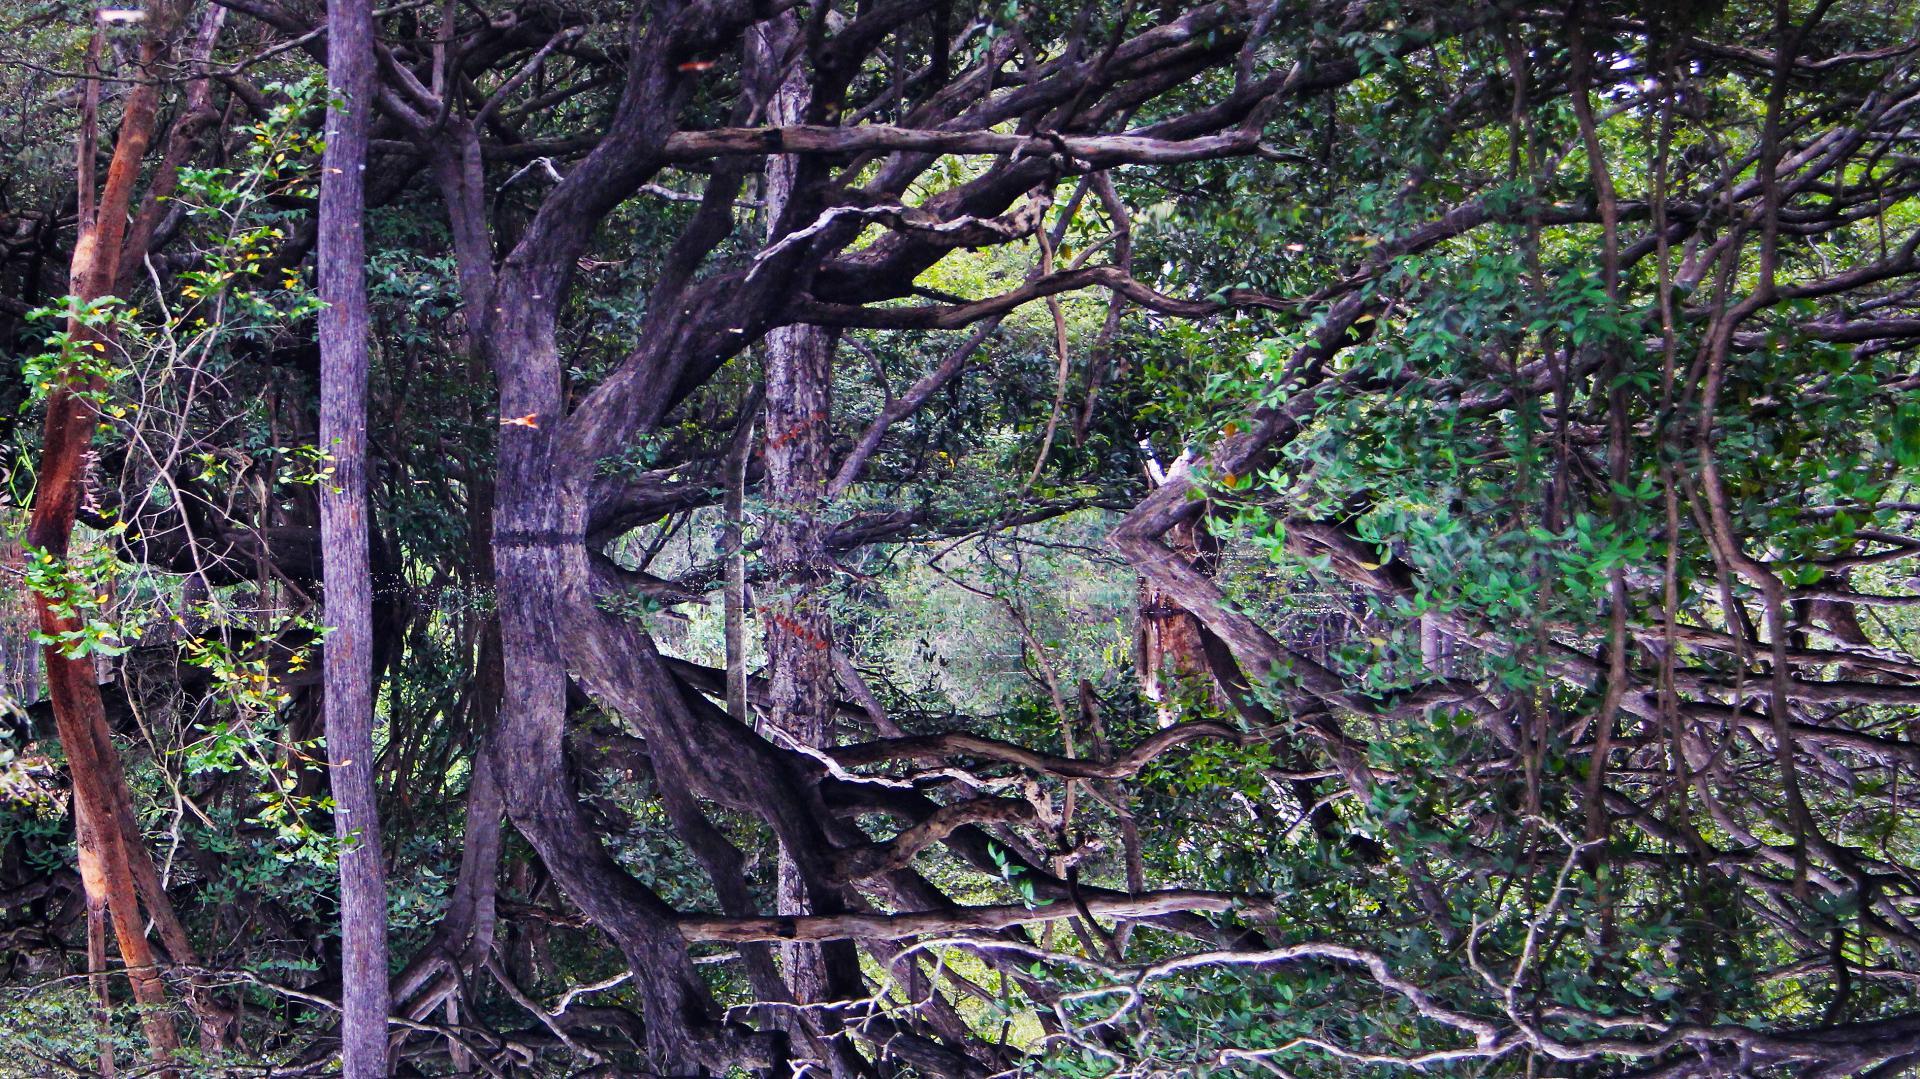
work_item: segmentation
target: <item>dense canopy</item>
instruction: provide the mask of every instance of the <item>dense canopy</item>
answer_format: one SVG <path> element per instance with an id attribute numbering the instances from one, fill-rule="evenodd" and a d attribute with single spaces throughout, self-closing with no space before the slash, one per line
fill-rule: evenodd
<path id="1" fill-rule="evenodd" d="M 1898 0 L 1586 0 L 1448 5 L 1427 0 L 806 0 L 147 0 L 139 7 L 0 0 L 0 1077 L 60 1076 L 1281 1076 L 1899 1076 L 1920 1067 L 1920 8 Z"/>

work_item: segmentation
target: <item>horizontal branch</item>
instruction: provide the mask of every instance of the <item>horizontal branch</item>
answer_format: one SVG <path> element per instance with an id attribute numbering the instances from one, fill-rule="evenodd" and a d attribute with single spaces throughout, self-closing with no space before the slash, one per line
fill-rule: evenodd
<path id="1" fill-rule="evenodd" d="M 1029 302 L 1089 287 L 1106 288 L 1151 311 L 1183 318 L 1202 318 L 1246 307 L 1283 311 L 1297 310 L 1296 302 L 1248 289 L 1228 289 L 1206 299 L 1182 299 L 1161 293 L 1113 265 L 1068 270 L 1036 278 L 1016 289 L 994 296 L 966 303 L 887 307 L 848 305 L 802 300 L 794 306 L 798 320 L 819 325 L 862 328 L 947 330 L 963 328 L 987 318 L 1005 314 Z"/>
<path id="2" fill-rule="evenodd" d="M 685 916 L 677 924 L 688 942 L 826 941 L 848 939 L 901 939 L 920 935 L 992 930 L 1075 917 L 1083 913 L 1079 904 L 1057 901 L 1038 906 L 1008 905 L 951 908 L 943 910 L 894 914 L 858 913 L 731 918 L 714 916 Z M 1185 890 L 1171 890 L 1131 896 L 1086 896 L 1087 913 L 1125 919 L 1146 918 L 1181 912 L 1226 912 L 1238 909 L 1261 909 L 1265 901 L 1223 893 Z"/>
<path id="3" fill-rule="evenodd" d="M 1171 164 L 1254 153 L 1258 150 L 1257 132 L 1243 131 L 1173 140 L 1133 135 L 1023 135 L 984 130 L 938 130 L 873 124 L 848 127 L 817 125 L 715 129 L 674 133 L 667 141 L 664 153 L 668 162 L 686 162 L 730 155 L 811 154 L 853 154 L 883 152 L 975 154 L 1013 157 L 1065 157 L 1070 171 L 1127 164 Z"/>
<path id="4" fill-rule="evenodd" d="M 1065 778 L 1084 779 L 1118 779 L 1133 776 L 1158 756 L 1179 745 L 1205 737 L 1244 744 L 1255 737 L 1221 722 L 1197 721 L 1165 727 L 1120 756 L 1105 762 L 1055 756 L 998 740 L 961 732 L 952 732 L 867 742 L 837 747 L 829 752 L 843 766 L 871 765 L 893 760 L 949 761 L 954 755 L 970 755 L 1004 762 Z"/>

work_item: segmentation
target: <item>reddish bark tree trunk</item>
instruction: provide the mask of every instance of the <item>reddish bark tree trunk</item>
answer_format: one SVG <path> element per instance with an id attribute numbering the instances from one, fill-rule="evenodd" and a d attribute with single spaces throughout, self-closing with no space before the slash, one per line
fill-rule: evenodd
<path id="1" fill-rule="evenodd" d="M 132 860 L 144 855 L 91 659 L 69 657 L 58 643 L 44 649 L 49 698 L 72 778 L 80 874 L 93 922 L 104 907 L 112 926 L 152 1052 L 163 1060 L 178 1048 L 178 1034 L 164 1008 L 167 999 L 140 912 Z M 93 112 L 89 108 L 79 170 L 81 218 L 70 270 L 70 294 L 82 304 L 110 295 L 115 287 L 135 184 L 156 129 L 160 84 L 150 77 L 134 84 L 127 94 L 105 186 L 96 199 L 93 190 Z M 34 499 L 25 544 L 57 560 L 66 558 L 84 483 L 85 458 L 96 426 L 95 384 L 80 390 L 60 385 L 49 396 Z M 165 59 L 180 10 L 164 0 L 147 4 L 137 64 L 149 74 Z M 55 640 L 82 627 L 79 618 L 58 614 L 45 596 L 34 596 L 41 631 Z M 77 346 L 109 345 L 105 335 L 72 319 L 67 329 Z"/>

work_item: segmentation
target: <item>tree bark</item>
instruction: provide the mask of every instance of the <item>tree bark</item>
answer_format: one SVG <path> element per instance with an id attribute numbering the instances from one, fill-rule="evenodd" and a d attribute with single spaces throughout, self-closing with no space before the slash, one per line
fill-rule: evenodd
<path id="1" fill-rule="evenodd" d="M 832 704 L 831 621 L 823 592 L 827 557 L 819 518 L 830 474 L 831 382 L 834 341 L 828 329 L 796 323 L 768 331 L 765 341 L 766 399 L 765 461 L 769 510 L 763 552 L 774 590 L 767 605 L 766 630 L 773 723 L 785 734 L 815 748 L 826 743 Z M 788 222 L 799 176 L 798 161 L 775 155 L 767 160 L 765 205 L 775 238 L 783 226 L 804 227 L 805 222 Z M 768 107 L 770 123 L 798 123 L 808 102 L 804 71 L 796 64 L 786 71 Z M 795 29 L 788 20 L 763 31 L 765 63 L 780 63 Z"/>
<path id="2" fill-rule="evenodd" d="M 320 496 L 324 596 L 330 631 L 323 653 L 324 718 L 336 833 L 341 841 L 342 1062 L 345 1079 L 378 1079 L 386 1074 L 389 1003 L 384 866 L 373 772 L 372 605 L 369 546 L 366 408 L 369 327 L 365 284 L 364 179 L 372 108 L 374 64 L 370 0 L 328 0 L 328 82 L 330 94 L 318 216 L 318 289 L 326 306 L 320 316 L 320 438 L 335 471 Z"/>
<path id="3" fill-rule="evenodd" d="M 145 857 L 91 659 L 69 657 L 61 644 L 49 643 L 44 651 L 49 696 L 72 778 L 79 868 L 92 920 L 102 907 L 108 913 L 152 1053 L 164 1061 L 178 1048 L 178 1035 L 164 1007 L 167 999 L 140 914 L 132 860 Z M 81 139 L 79 232 L 70 266 L 70 296 L 79 304 L 103 298 L 114 291 L 135 185 L 157 126 L 160 83 L 147 77 L 128 91 L 105 184 L 96 199 L 93 187 L 94 112 L 90 99 Z M 25 544 L 57 561 L 66 558 L 84 485 L 85 458 L 97 423 L 97 378 L 80 393 L 64 385 L 54 388 L 47 401 L 43 445 Z M 141 71 L 152 73 L 169 53 L 169 39 L 182 13 L 175 4 L 157 0 L 147 4 L 137 62 Z M 34 596 L 41 632 L 54 639 L 81 626 L 77 618 L 58 614 L 44 595 Z M 75 345 L 108 347 L 107 335 L 74 319 L 67 326 Z"/>
<path id="4" fill-rule="evenodd" d="M 823 327 L 795 323 L 770 330 L 765 339 L 765 455 L 768 509 L 763 551 L 772 585 L 764 616 L 772 726 L 785 738 L 816 749 L 830 745 L 834 708 L 833 629 L 826 591 L 829 565 L 822 516 L 831 477 L 831 385 L 836 333 Z M 818 1004 L 859 994 L 861 988 L 857 957 L 845 941 L 824 947 L 820 943 L 796 941 L 781 945 L 786 979 L 798 1004 Z M 788 61 L 799 27 L 793 19 L 772 22 L 756 36 L 756 59 L 777 83 L 768 103 L 768 122 L 786 125 L 804 120 L 812 96 L 802 63 Z M 799 192 L 813 163 L 773 155 L 765 168 L 765 203 L 771 239 L 806 226 L 810 208 Z M 783 916 L 838 912 L 819 909 L 798 852 L 783 842 L 778 864 L 777 909 Z M 828 1063 L 837 1077 L 855 1073 L 861 1066 L 844 1040 L 830 1040 Z M 827 1011 L 810 1014 L 817 1036 L 830 1039 L 837 1025 Z"/>

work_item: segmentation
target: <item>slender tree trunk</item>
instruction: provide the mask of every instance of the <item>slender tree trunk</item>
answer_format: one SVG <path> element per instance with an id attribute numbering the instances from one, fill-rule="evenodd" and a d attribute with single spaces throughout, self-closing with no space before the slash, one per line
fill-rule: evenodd
<path id="1" fill-rule="evenodd" d="M 765 343 L 765 456 L 768 509 L 763 549 L 772 591 L 764 603 L 772 727 L 783 737 L 817 749 L 830 745 L 834 686 L 833 629 L 827 590 L 831 572 L 822 517 L 832 476 L 831 429 L 834 332 L 813 325 L 788 325 L 769 331 Z M 782 945 L 786 979 L 795 1001 L 803 1005 L 850 999 L 863 992 L 857 953 L 849 940 L 829 943 L 795 942 Z M 824 913 L 844 908 L 845 900 L 809 877 L 799 854 L 783 841 L 778 864 L 776 902 L 782 914 Z M 772 232 L 804 227 L 791 209 L 805 180 L 798 158 L 775 156 L 767 161 L 765 206 Z M 847 1039 L 834 1036 L 841 1023 L 831 1012 L 807 1013 L 807 1022 L 835 1077 L 856 1075 L 866 1067 Z M 768 121 L 776 125 L 806 122 L 810 92 L 802 64 L 793 63 L 769 99 Z M 795 21 L 783 20 L 762 32 L 761 60 L 773 74 L 787 57 L 800 29 Z"/>
<path id="2" fill-rule="evenodd" d="M 723 500 L 725 576 L 723 620 L 726 663 L 726 700 L 728 713 L 736 722 L 748 723 L 746 648 L 746 607 L 747 591 L 744 523 L 745 487 L 755 425 L 751 412 L 759 396 L 752 394 L 742 399 L 743 413 L 725 464 L 726 493 Z"/>
<path id="3" fill-rule="evenodd" d="M 501 859 L 504 804 L 494 758 L 498 710 L 504 684 L 498 619 L 489 615 L 479 628 L 472 687 L 468 703 L 473 754 L 458 874 L 443 920 L 433 939 L 389 985 L 394 1009 L 413 1020 L 423 1019 L 462 984 L 466 974 L 479 967 L 494 948 L 496 883 Z M 476 466 L 467 477 L 469 493 L 468 524 L 474 585 L 492 580 L 491 530 L 493 501 L 491 474 Z M 476 350 L 470 353 L 470 369 L 477 379 L 487 375 Z"/>
<path id="4" fill-rule="evenodd" d="M 87 966 L 90 990 L 95 997 L 95 1022 L 99 1073 L 103 1079 L 114 1079 L 116 1072 L 116 1056 L 112 1028 L 112 1000 L 108 974 L 108 921 L 104 898 L 89 893 L 85 898 L 85 920 L 87 932 Z M 75 813 L 83 811 L 76 801 Z"/>
<path id="5" fill-rule="evenodd" d="M 178 1035 L 165 1009 L 166 995 L 140 913 L 132 860 L 144 856 L 91 658 L 70 658 L 60 644 L 49 644 L 44 651 L 49 696 L 72 779 L 79 867 L 92 923 L 102 910 L 109 916 L 151 1050 L 157 1058 L 166 1059 L 178 1048 Z M 156 128 L 160 86 L 151 76 L 166 56 L 181 11 L 176 5 L 157 0 L 147 5 L 137 64 L 150 77 L 135 84 L 127 94 L 104 189 L 94 191 L 97 114 L 90 94 L 84 119 L 78 168 L 80 219 L 70 270 L 69 294 L 82 304 L 111 294 L 114 289 L 136 181 Z M 84 463 L 97 420 L 93 395 L 61 386 L 48 396 L 42 451 L 25 543 L 48 558 L 66 558 L 84 485 Z M 77 619 L 58 614 L 44 596 L 34 596 L 41 630 L 53 639 L 80 627 Z M 75 344 L 109 346 L 104 334 L 73 319 L 67 327 Z M 104 947 L 89 946 L 90 957 L 103 957 Z"/>
<path id="6" fill-rule="evenodd" d="M 391 983 L 393 1007 L 410 1019 L 423 1019 L 461 985 L 467 973 L 481 966 L 494 944 L 496 880 L 501 859 L 504 798 L 494 757 L 497 718 L 504 688 L 499 620 L 491 615 L 480 629 L 469 710 L 474 753 L 458 876 L 447 914 L 434 938 Z M 466 118 L 449 114 L 440 136 L 428 148 L 436 183 L 446 204 L 463 304 L 462 333 L 468 375 L 480 386 L 489 380 L 483 314 L 493 286 L 492 240 L 487 228 L 484 169 L 477 134 Z M 487 466 L 475 462 L 464 477 L 468 495 L 469 580 L 478 588 L 491 585 L 495 572 L 491 541 L 494 506 L 494 475 Z M 487 409 L 467 417 L 473 423 L 485 422 Z"/>
<path id="7" fill-rule="evenodd" d="M 824 594 L 826 555 L 819 517 L 830 477 L 831 377 L 834 338 L 825 328 L 792 324 L 769 331 L 765 343 L 766 406 L 765 459 L 769 509 L 763 547 L 772 588 L 765 605 L 772 725 L 785 736 L 815 748 L 828 744 L 832 673 L 831 621 Z M 787 980 L 800 1003 L 828 1000 L 828 978 L 819 945 L 793 942 L 782 946 Z M 772 155 L 765 171 L 765 207 L 771 230 L 778 232 L 799 180 L 796 159 Z M 786 72 L 769 102 L 767 120 L 774 124 L 802 123 L 809 94 L 804 70 L 796 63 Z M 790 852 L 782 851 L 778 866 L 777 901 L 780 914 L 811 913 L 805 882 Z M 771 67 L 783 61 L 795 29 L 787 19 L 766 32 L 763 61 Z"/>
<path id="8" fill-rule="evenodd" d="M 1176 687 L 1167 685 L 1167 679 L 1194 681 L 1207 686 L 1215 706 L 1223 709 L 1232 706 L 1212 680 L 1212 666 L 1207 657 L 1202 622 L 1155 582 L 1143 574 L 1139 584 L 1138 604 L 1137 671 L 1144 696 L 1155 703 L 1158 721 L 1164 727 L 1180 721 Z M 1187 521 L 1174 525 L 1166 534 L 1166 546 L 1209 578 L 1216 572 L 1218 541 L 1197 522 Z M 1176 465 L 1176 474 L 1185 470 L 1183 463 Z"/>
<path id="9" fill-rule="evenodd" d="M 345 1079 L 377 1079 L 386 1075 L 389 1002 L 384 871 L 373 773 L 372 614 L 369 545 L 366 408 L 369 333 L 364 265 L 364 178 L 373 96 L 373 43 L 370 0 L 328 0 L 328 79 L 332 100 L 328 112 L 319 209 L 318 288 L 325 307 L 319 321 L 321 360 L 320 437 L 334 468 L 332 483 L 320 492 L 325 610 L 332 629 L 324 649 L 324 718 L 337 833 L 341 840 L 342 1058 Z"/>

